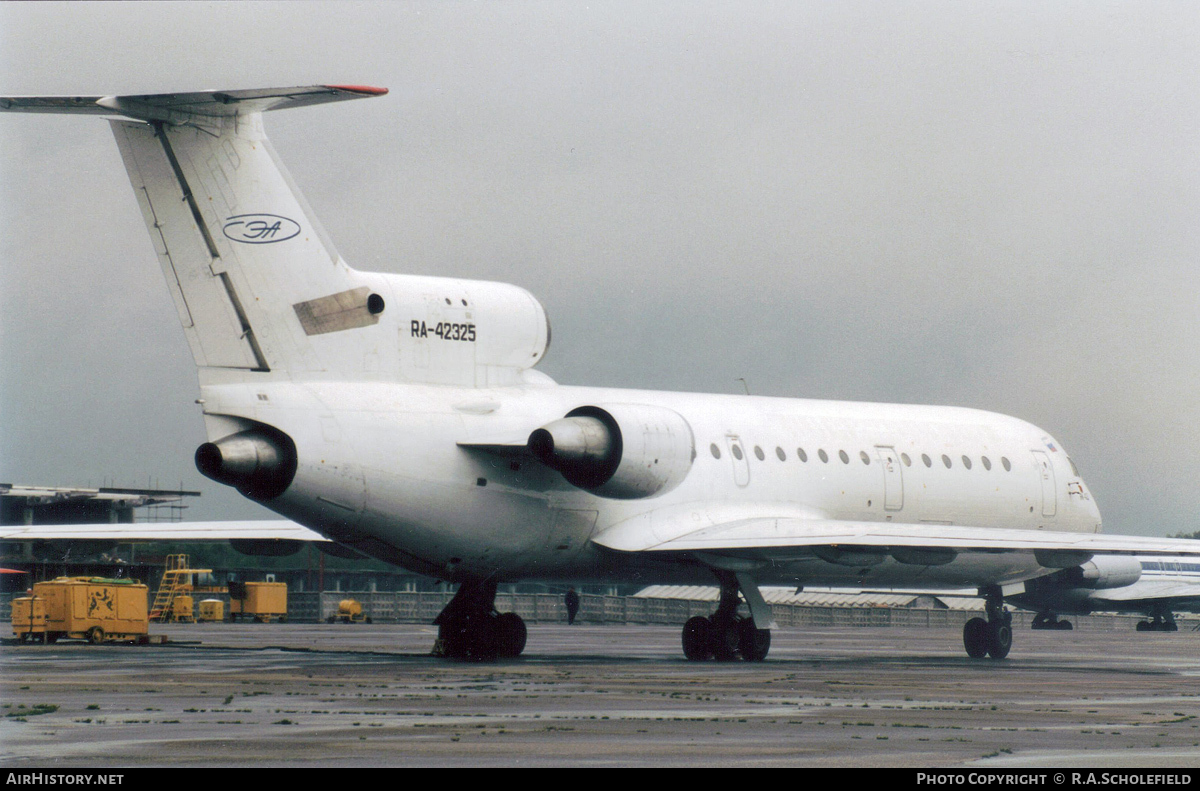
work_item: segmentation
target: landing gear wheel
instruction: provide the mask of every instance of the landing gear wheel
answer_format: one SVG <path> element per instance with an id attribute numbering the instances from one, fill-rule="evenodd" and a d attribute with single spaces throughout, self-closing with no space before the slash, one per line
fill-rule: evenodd
<path id="1" fill-rule="evenodd" d="M 440 637 L 445 655 L 451 658 L 476 661 L 487 661 L 497 657 L 499 650 L 499 641 L 497 624 L 494 616 L 482 616 L 484 617 L 463 618 L 453 625 L 442 627 Z"/>
<path id="2" fill-rule="evenodd" d="M 497 653 L 498 657 L 511 658 L 519 656 L 524 650 L 527 639 L 527 628 L 522 618 L 515 613 L 509 612 L 498 615 L 496 619 Z"/>
<path id="3" fill-rule="evenodd" d="M 712 654 L 717 661 L 732 661 L 737 658 L 741 640 L 741 633 L 740 622 L 736 620 L 731 620 L 724 623 L 716 623 L 712 624 L 711 641 Z"/>
<path id="4" fill-rule="evenodd" d="M 988 652 L 988 622 L 981 618 L 975 617 L 967 621 L 964 627 L 963 634 L 964 646 L 969 657 L 976 659 L 984 657 Z"/>
<path id="5" fill-rule="evenodd" d="M 102 644 L 104 641 L 105 634 L 103 629 L 99 627 L 94 627 L 88 631 L 87 636 L 88 639 L 91 644 L 96 645 Z"/>
<path id="6" fill-rule="evenodd" d="M 1012 645 L 1013 635 L 1010 623 L 1002 621 L 987 623 L 987 652 L 993 659 L 1004 659 L 1008 654 Z"/>
<path id="7" fill-rule="evenodd" d="M 1036 630 L 1069 630 L 1073 628 L 1069 621 L 1059 620 L 1055 614 L 1051 613 L 1040 613 L 1033 618 L 1031 625 L 1031 629 Z"/>
<path id="8" fill-rule="evenodd" d="M 693 661 L 705 661 L 711 656 L 711 642 L 712 628 L 708 617 L 696 616 L 691 618 L 685 623 L 682 633 L 682 643 L 684 652 L 687 659 Z"/>
<path id="9" fill-rule="evenodd" d="M 1153 624 L 1148 621 L 1139 621 L 1136 625 L 1136 630 L 1140 632 L 1153 630 Z"/>
<path id="10" fill-rule="evenodd" d="M 763 661 L 769 652 L 771 640 L 771 633 L 769 629 L 758 629 L 752 619 L 746 619 L 740 623 L 739 650 L 744 661 Z"/>

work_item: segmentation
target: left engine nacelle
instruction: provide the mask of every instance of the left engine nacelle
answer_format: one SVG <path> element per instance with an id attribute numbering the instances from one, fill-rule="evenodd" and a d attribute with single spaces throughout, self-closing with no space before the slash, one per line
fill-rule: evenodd
<path id="1" fill-rule="evenodd" d="M 200 445 L 195 454 L 195 464 L 202 474 L 220 483 L 233 486 L 246 497 L 257 500 L 270 500 L 282 494 L 291 483 L 297 470 L 297 456 L 294 442 L 284 433 L 266 426 L 261 426 Z"/>
<path id="2" fill-rule="evenodd" d="M 1137 558 L 1125 556 L 1110 556 L 1100 555 L 1079 566 L 1059 572 L 1054 576 L 1075 587 L 1094 589 L 1107 589 L 1123 587 L 1136 583 L 1141 577 L 1142 567 Z"/>
<path id="3" fill-rule="evenodd" d="M 561 473 L 569 483 L 600 496 L 618 499 L 638 499 L 656 496 L 672 490 L 685 479 L 695 458 L 694 439 L 690 426 L 680 414 L 666 408 L 633 404 L 577 407 L 564 417 L 532 432 L 527 443 L 531 453 L 542 462 Z"/>

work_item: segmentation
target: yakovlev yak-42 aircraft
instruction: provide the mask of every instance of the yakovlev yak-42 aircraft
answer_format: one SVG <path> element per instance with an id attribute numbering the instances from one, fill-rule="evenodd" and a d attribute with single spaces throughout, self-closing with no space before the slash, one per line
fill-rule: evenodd
<path id="1" fill-rule="evenodd" d="M 494 609 L 497 583 L 524 580 L 721 584 L 721 598 L 713 616 L 689 619 L 681 636 L 686 657 L 761 660 L 768 654 L 772 621 L 759 584 L 977 589 L 988 615 L 966 623 L 963 642 L 970 657 L 1008 655 L 1013 634 L 1003 598 L 1031 580 L 1111 555 L 1200 555 L 1198 542 L 1100 535 L 1101 517 L 1089 491 L 1059 443 L 1045 431 L 1015 418 L 969 409 L 560 386 L 536 369 L 551 340 L 546 314 L 532 294 L 510 284 L 355 271 L 339 256 L 278 159 L 263 130 L 263 112 L 385 94 L 387 90 L 358 86 L 314 87 L 106 97 L 17 97 L 0 99 L 3 110 L 109 115 L 117 142 L 199 372 L 200 400 L 208 437 L 194 455 L 200 472 L 347 548 L 461 586 L 437 620 L 443 652 L 456 657 L 517 656 L 526 645 L 521 618 Z M 751 616 L 739 616 L 739 592 Z"/>

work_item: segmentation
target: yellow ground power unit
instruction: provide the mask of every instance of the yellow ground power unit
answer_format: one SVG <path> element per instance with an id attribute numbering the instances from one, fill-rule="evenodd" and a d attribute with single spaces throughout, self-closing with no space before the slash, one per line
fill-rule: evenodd
<path id="1" fill-rule="evenodd" d="M 244 618 L 250 618 L 260 623 L 267 623 L 274 620 L 287 621 L 287 583 L 275 582 L 229 582 L 230 604 L 230 620 L 240 620 Z"/>
<path id="2" fill-rule="evenodd" d="M 197 620 L 199 622 L 220 622 L 224 620 L 225 607 L 223 601 L 218 599 L 206 599 L 199 602 Z"/>
<path id="3" fill-rule="evenodd" d="M 94 644 L 110 641 L 129 641 L 146 642 L 148 633 L 148 587 L 134 580 L 112 579 L 93 577 L 64 577 L 34 584 L 32 596 L 13 600 L 13 631 L 16 638 L 23 640 L 40 639 L 51 644 L 61 638 L 85 639 Z"/>
<path id="4" fill-rule="evenodd" d="M 192 596 L 188 595 L 180 595 L 175 597 L 171 604 L 171 609 L 170 620 L 177 623 L 195 623 L 194 604 L 194 600 Z"/>

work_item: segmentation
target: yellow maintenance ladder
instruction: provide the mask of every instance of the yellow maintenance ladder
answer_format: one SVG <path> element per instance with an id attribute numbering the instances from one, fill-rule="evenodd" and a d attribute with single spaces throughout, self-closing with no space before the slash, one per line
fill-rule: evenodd
<path id="1" fill-rule="evenodd" d="M 189 556 L 185 554 L 173 554 L 167 556 L 165 570 L 149 614 L 149 620 L 164 622 L 183 620 L 194 621 L 194 615 L 175 613 L 174 606 L 177 599 L 184 596 L 189 596 L 194 589 L 193 574 L 211 573 L 212 569 L 196 569 L 190 568 Z"/>

